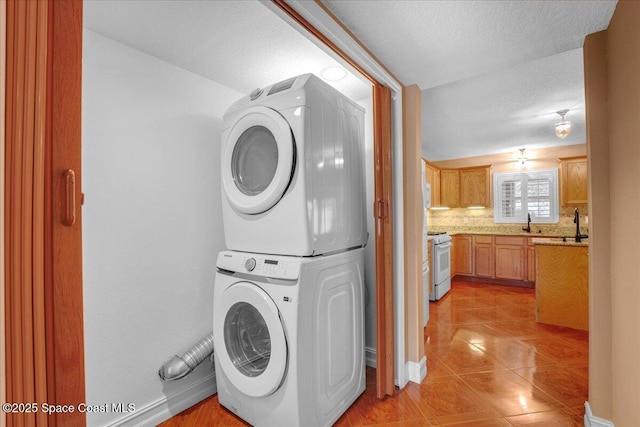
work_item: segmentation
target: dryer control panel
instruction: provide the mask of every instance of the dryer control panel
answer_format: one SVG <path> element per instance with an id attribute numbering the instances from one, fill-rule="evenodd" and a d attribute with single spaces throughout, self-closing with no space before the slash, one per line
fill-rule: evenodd
<path id="1" fill-rule="evenodd" d="M 246 273 L 258 276 L 294 280 L 298 278 L 300 273 L 300 262 L 289 257 L 228 251 L 222 251 L 218 256 L 217 267 L 228 271 Z"/>

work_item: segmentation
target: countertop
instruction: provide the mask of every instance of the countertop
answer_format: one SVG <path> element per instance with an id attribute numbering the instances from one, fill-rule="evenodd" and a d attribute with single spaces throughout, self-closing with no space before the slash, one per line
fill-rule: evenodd
<path id="1" fill-rule="evenodd" d="M 531 243 L 539 245 L 566 246 L 573 246 L 584 247 L 588 246 L 588 239 L 586 238 L 581 242 L 575 242 L 574 237 L 566 234 L 556 234 L 544 233 L 546 234 L 520 232 L 516 231 L 512 232 L 502 231 L 456 231 L 447 233 L 452 236 L 461 235 L 482 235 L 505 236 L 510 236 L 527 237 L 532 238 Z M 566 236 L 567 241 L 563 243 L 562 238 Z M 435 236 L 428 236 L 428 240 L 430 240 Z"/>
<path id="2" fill-rule="evenodd" d="M 566 242 L 562 241 L 562 239 L 555 238 L 551 239 L 547 238 L 533 238 L 532 243 L 536 245 L 557 246 L 565 246 L 584 247 L 588 247 L 588 240 L 586 239 L 580 242 L 575 242 L 575 238 L 568 238 Z"/>

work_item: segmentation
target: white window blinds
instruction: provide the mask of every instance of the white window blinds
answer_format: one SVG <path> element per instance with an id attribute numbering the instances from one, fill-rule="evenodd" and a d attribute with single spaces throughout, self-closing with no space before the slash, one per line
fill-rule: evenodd
<path id="1" fill-rule="evenodd" d="M 531 222 L 536 223 L 557 223 L 559 214 L 557 180 L 557 169 L 549 170 L 531 171 L 519 173 L 502 173 L 494 175 L 494 194 L 495 200 L 494 219 L 496 223 L 527 223 L 527 213 L 531 214 Z"/>

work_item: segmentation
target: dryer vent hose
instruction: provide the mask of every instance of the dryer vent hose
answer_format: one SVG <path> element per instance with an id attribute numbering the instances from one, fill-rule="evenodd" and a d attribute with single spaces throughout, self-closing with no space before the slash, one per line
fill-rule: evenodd
<path id="1" fill-rule="evenodd" d="M 192 370 L 213 353 L 214 349 L 213 342 L 213 333 L 204 338 L 182 356 L 175 355 L 174 357 L 164 363 L 162 367 L 159 369 L 158 374 L 163 381 L 170 381 L 180 379 L 192 372 Z"/>

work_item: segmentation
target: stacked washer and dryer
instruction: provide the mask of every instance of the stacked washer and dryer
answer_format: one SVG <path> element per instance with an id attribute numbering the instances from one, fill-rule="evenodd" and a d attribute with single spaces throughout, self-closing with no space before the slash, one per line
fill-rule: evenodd
<path id="1" fill-rule="evenodd" d="M 231 106 L 224 116 L 222 143 L 222 210 L 227 250 L 219 253 L 214 289 L 214 315 L 213 322 L 216 378 L 220 403 L 251 424 L 262 426 L 324 426 L 333 424 L 365 389 L 363 271 L 363 248 L 367 241 L 364 182 L 363 109 L 313 75 L 307 73 L 255 91 Z"/>

